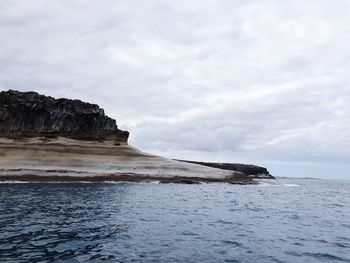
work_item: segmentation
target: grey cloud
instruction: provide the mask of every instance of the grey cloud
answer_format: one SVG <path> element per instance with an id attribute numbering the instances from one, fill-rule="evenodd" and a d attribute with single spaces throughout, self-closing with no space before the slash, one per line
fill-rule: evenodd
<path id="1" fill-rule="evenodd" d="M 59 1 L 27 1 L 13 0 L 0 2 L 0 89 L 34 90 L 56 97 L 73 97 L 99 104 L 105 108 L 107 114 L 117 119 L 120 127 L 131 131 L 131 143 L 143 149 L 171 157 L 225 161 L 250 161 L 260 164 L 269 163 L 273 169 L 276 163 L 294 164 L 299 168 L 301 163 L 328 163 L 329 167 L 348 164 L 350 154 L 350 141 L 347 137 L 350 131 L 348 102 L 350 98 L 349 76 L 350 30 L 349 1 L 232 1 L 224 0 L 178 1 L 154 0 L 150 1 L 122 0 L 86 1 L 79 0 Z"/>

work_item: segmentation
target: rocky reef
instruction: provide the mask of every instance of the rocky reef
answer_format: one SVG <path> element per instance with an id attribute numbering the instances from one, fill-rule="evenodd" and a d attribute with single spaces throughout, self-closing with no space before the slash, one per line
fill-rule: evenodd
<path id="1" fill-rule="evenodd" d="M 97 105 L 84 102 L 78 100 L 64 99 L 66 98 L 57 99 L 47 96 L 41 95 L 35 92 L 22 92 L 10 90 L 0 92 L 0 135 L 3 137 L 15 138 L 28 137 L 55 137 L 60 136 L 70 138 L 86 140 L 110 140 L 118 142 L 127 142 L 129 133 L 118 129 L 115 120 L 105 115 L 103 110 Z"/>

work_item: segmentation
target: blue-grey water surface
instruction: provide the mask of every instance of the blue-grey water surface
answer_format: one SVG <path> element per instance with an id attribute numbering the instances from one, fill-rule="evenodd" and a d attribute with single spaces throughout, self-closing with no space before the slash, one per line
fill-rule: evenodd
<path id="1" fill-rule="evenodd" d="M 198 262 L 350 262 L 350 181 L 345 181 L 286 179 L 280 179 L 272 185 L 268 184 L 243 186 L 224 184 L 207 184 L 195 185 L 140 183 L 0 183 L 0 262 Z"/>

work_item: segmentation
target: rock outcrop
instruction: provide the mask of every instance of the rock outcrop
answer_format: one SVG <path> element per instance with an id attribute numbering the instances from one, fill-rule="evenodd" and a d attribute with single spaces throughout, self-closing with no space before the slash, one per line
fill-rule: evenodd
<path id="1" fill-rule="evenodd" d="M 274 179 L 274 178 L 265 167 L 255 166 L 257 165 L 251 165 L 236 163 L 221 163 L 201 162 L 194 161 L 180 160 L 176 160 L 178 161 L 201 165 L 210 167 L 215 168 L 226 170 L 236 171 L 251 177 L 252 178 L 261 178 Z"/>
<path id="2" fill-rule="evenodd" d="M 38 137 L 42 136 L 51 138 L 59 136 L 64 137 L 83 140 L 109 140 L 119 142 L 127 142 L 129 133 L 118 129 L 115 120 L 105 115 L 103 110 L 98 105 L 86 103 L 79 100 L 64 99 L 66 98 L 57 99 L 47 96 L 41 95 L 35 92 L 22 92 L 10 90 L 0 92 L 0 135 L 3 137 L 13 138 L 32 137 Z"/>

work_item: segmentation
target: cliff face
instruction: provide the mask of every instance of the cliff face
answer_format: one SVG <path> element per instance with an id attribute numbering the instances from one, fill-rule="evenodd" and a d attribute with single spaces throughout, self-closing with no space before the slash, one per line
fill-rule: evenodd
<path id="1" fill-rule="evenodd" d="M 61 136 L 76 139 L 99 140 L 110 140 L 120 142 L 127 142 L 129 133 L 118 129 L 115 120 L 105 115 L 103 110 L 98 105 L 86 103 L 79 100 L 62 99 L 56 99 L 33 92 L 22 92 L 10 90 L 0 92 L 0 134 L 2 137 L 15 138 L 44 136 L 47 137 L 54 137 Z"/>

